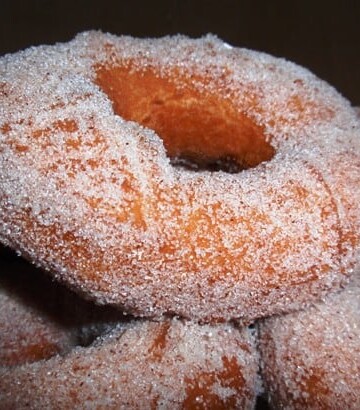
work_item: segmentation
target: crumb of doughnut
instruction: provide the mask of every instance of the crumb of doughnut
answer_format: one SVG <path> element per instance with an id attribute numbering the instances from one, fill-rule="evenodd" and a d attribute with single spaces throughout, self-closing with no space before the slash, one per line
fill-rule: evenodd
<path id="1" fill-rule="evenodd" d="M 260 325 L 260 340 L 259 344 L 262 357 L 262 370 L 265 388 L 274 408 L 295 409 L 313 408 L 330 409 L 360 409 L 360 403 L 360 314 L 360 274 L 341 292 L 329 296 L 321 303 L 298 313 L 275 317 L 263 321 Z"/>
<path id="2" fill-rule="evenodd" d="M 0 393 L 1 403 L 8 408 L 31 408 L 65 409 L 82 408 L 130 408 L 134 409 L 153 408 L 195 409 L 209 408 L 214 405 L 219 409 L 239 408 L 253 410 L 258 387 L 258 362 L 253 333 L 247 329 L 239 330 L 228 324 L 211 326 L 171 320 L 160 323 L 145 321 L 132 322 L 119 326 L 87 348 L 77 348 L 68 355 L 12 369 L 0 369 Z"/>
<path id="3" fill-rule="evenodd" d="M 306 70 L 288 62 L 264 54 L 228 47 L 212 35 L 194 41 L 181 36 L 152 40 L 142 40 L 90 32 L 81 34 L 69 43 L 32 48 L 0 59 L 0 240 L 51 272 L 78 292 L 103 304 L 114 304 L 135 315 L 160 318 L 164 315 L 173 314 L 202 321 L 242 320 L 246 323 L 258 317 L 298 308 L 346 282 L 357 257 L 355 250 L 359 244 L 359 161 L 358 140 L 360 125 L 352 108 L 335 90 Z M 118 61 L 125 61 L 130 73 L 124 83 L 148 77 L 150 86 L 160 81 L 165 91 L 175 88 L 166 81 L 176 72 L 182 83 L 176 86 L 176 95 L 190 95 L 196 115 L 209 111 L 216 125 L 223 111 L 228 113 L 230 126 L 240 115 L 248 144 L 252 145 L 251 132 L 256 132 L 258 153 L 246 152 L 246 161 L 255 166 L 237 174 L 204 171 L 194 172 L 174 166 L 167 155 L 169 148 L 153 130 L 116 114 L 120 99 L 105 79 L 116 74 Z M 221 141 L 213 146 L 204 135 L 202 145 L 220 149 Z M 168 114 L 176 111 L 170 98 Z M 163 103 L 155 99 L 150 105 L 156 107 Z"/>

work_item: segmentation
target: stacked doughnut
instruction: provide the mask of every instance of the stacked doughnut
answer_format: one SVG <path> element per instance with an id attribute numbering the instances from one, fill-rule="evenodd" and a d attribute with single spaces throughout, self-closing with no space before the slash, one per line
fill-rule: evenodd
<path id="1" fill-rule="evenodd" d="M 260 325 L 260 349 L 263 367 L 262 372 L 265 386 L 272 408 L 307 409 L 356 409 L 360 408 L 360 274 L 353 281 L 345 290 L 327 297 L 323 302 L 310 307 L 306 310 L 282 316 L 276 316 L 263 321 Z"/>
<path id="2" fill-rule="evenodd" d="M 358 266 L 351 282 L 342 290 L 329 295 L 320 302 L 304 310 L 286 315 L 276 316 L 258 322 L 259 351 L 261 356 L 261 373 L 265 391 L 272 409 L 337 409 L 341 408 L 354 410 L 360 407 L 360 272 Z M 354 229 L 360 230 L 360 213 L 356 212 L 352 221 Z M 358 175 L 356 184 L 360 190 L 360 179 Z M 359 116 L 360 109 L 355 109 Z"/>
<path id="3" fill-rule="evenodd" d="M 38 311 L 43 299 L 47 296 L 36 280 L 32 282 L 26 281 L 26 274 L 21 269 L 25 269 L 20 265 L 15 267 L 14 276 L 16 276 L 16 283 L 13 277 L 9 278 L 9 272 L 2 272 L 0 279 L 0 364 L 10 366 L 19 365 L 26 362 L 35 362 L 42 359 L 46 359 L 60 353 L 64 354 L 72 349 L 76 344 L 76 336 L 70 329 L 66 329 L 62 324 L 51 317 L 51 312 L 43 315 L 39 315 Z"/>
<path id="4" fill-rule="evenodd" d="M 88 326 L 78 321 L 60 337 L 52 323 L 41 319 L 56 347 L 51 353 L 37 356 L 41 361 L 10 367 L 5 361 L 1 374 L 0 397 L 6 408 L 39 407 L 71 408 L 91 406 L 119 408 L 253 408 L 258 390 L 257 383 L 258 359 L 254 331 L 245 326 L 261 318 L 306 308 L 332 292 L 339 292 L 358 268 L 360 233 L 360 159 L 359 146 L 360 124 L 355 111 L 335 90 L 301 67 L 261 53 L 231 47 L 211 35 L 195 41 L 179 35 L 150 41 L 87 31 L 66 44 L 33 48 L 0 58 L 0 240 L 84 298 L 102 305 L 110 305 L 138 319 L 130 320 L 101 316 L 100 325 Z M 278 344 L 265 322 L 260 325 L 260 343 L 266 391 L 270 392 L 271 402 L 286 407 L 288 393 L 275 381 L 281 369 L 267 373 L 267 364 L 279 361 L 271 347 Z M 73 345 L 84 332 L 93 342 L 89 347 Z M 356 314 L 346 316 L 351 321 Z"/>
<path id="5" fill-rule="evenodd" d="M 173 318 L 158 322 L 130 319 L 126 320 L 119 312 L 85 302 L 57 284 L 51 282 L 24 262 L 5 266 L 0 285 L 0 409 L 27 409 L 122 408 L 126 409 L 169 408 L 201 409 L 206 408 L 227 409 L 231 408 L 252 409 L 259 389 L 258 370 L 258 354 L 256 350 L 254 329 L 239 329 L 230 324 L 202 325 Z"/>
<path id="6" fill-rule="evenodd" d="M 122 313 L 117 310 L 107 307 L 97 307 L 93 304 L 83 300 L 64 287 L 57 285 L 40 271 L 19 258 L 0 248 L 1 271 L 0 280 L 0 366 L 15 366 L 47 359 L 53 356 L 68 354 L 76 345 L 89 345 L 94 338 L 124 319 Z"/>

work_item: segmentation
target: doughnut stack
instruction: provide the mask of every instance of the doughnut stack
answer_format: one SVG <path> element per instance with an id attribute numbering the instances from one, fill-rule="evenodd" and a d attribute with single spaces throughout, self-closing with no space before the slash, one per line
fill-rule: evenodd
<path id="1" fill-rule="evenodd" d="M 180 36 L 151 39 L 137 39 L 87 31 L 66 44 L 35 47 L 0 58 L 0 241 L 39 268 L 4 255 L 5 267 L 0 279 L 0 408 L 23 408 L 254 409 L 258 396 L 265 396 L 272 409 L 358 409 L 360 385 L 360 263 L 360 122 L 357 112 L 333 88 L 302 67 L 266 54 L 232 47 L 211 35 L 195 40 Z"/>
<path id="2" fill-rule="evenodd" d="M 119 409 L 174 408 L 198 409 L 209 408 L 255 408 L 256 391 L 260 391 L 259 370 L 259 354 L 256 348 L 256 331 L 247 327 L 239 328 L 229 323 L 214 325 L 200 325 L 192 321 L 170 318 L 159 321 L 154 321 L 124 317 L 119 311 L 106 307 L 100 307 L 83 300 L 62 286 L 49 280 L 39 271 L 22 261 L 7 263 L 1 277 L 0 300 L 0 409 L 47 408 L 56 409 L 93 408 Z"/>

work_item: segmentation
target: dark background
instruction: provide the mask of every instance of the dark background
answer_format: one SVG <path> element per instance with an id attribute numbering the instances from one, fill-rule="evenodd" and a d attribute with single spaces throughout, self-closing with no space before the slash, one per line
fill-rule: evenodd
<path id="1" fill-rule="evenodd" d="M 360 0 L 345 1 L 293 1 L 276 0 L 272 1 L 192 0 L 133 0 L 129 1 L 91 0 L 52 0 L 0 0 L 0 55 L 33 45 L 69 40 L 78 32 L 90 29 L 99 29 L 117 34 L 127 34 L 143 37 L 153 37 L 168 34 L 182 33 L 194 37 L 210 32 L 216 34 L 230 44 L 263 51 L 289 59 L 309 68 L 319 76 L 332 84 L 355 105 L 360 105 Z"/>

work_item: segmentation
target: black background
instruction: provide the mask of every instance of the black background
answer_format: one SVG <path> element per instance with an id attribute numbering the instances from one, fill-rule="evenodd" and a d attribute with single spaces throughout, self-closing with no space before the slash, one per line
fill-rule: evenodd
<path id="1" fill-rule="evenodd" d="M 54 1 L 48 0 L 0 0 L 0 54 L 11 52 L 33 45 L 69 40 L 78 32 L 90 29 L 99 29 L 117 34 L 128 34 L 141 37 L 154 37 L 169 34 L 182 33 L 193 37 L 197 37 L 209 32 L 216 34 L 230 44 L 263 51 L 289 59 L 309 68 L 319 76 L 332 84 L 355 105 L 360 105 L 360 1 L 311 1 L 305 0 L 297 2 L 278 0 L 271 1 L 195 0 L 154 0 L 150 1 L 138 0 L 124 1 L 97 0 L 71 0 Z"/>

